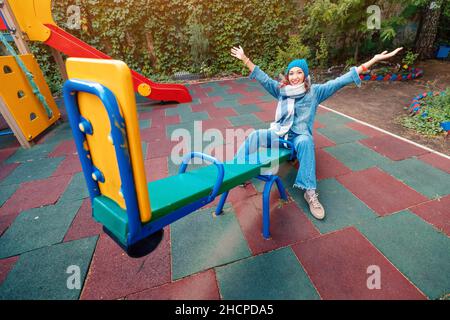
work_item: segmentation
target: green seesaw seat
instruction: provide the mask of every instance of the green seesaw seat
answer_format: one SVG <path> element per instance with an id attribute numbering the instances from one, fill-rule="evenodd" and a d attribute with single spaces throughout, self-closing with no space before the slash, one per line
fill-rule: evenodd
<path id="1" fill-rule="evenodd" d="M 263 150 L 257 164 L 223 163 L 210 156 L 196 152 L 185 155 L 178 174 L 147 183 L 143 162 L 138 120 L 130 70 L 122 61 L 71 58 L 66 62 L 69 78 L 64 87 L 64 97 L 69 119 L 91 199 L 94 217 L 119 244 L 127 250 L 137 245 L 153 234 L 175 221 L 213 201 L 218 195 L 222 195 L 216 210 L 217 216 L 221 213 L 230 190 L 253 178 L 258 178 L 266 182 L 263 197 L 263 237 L 269 239 L 269 196 L 273 183 L 277 185 L 281 198 L 288 200 L 280 178 L 270 173 L 270 168 L 293 158 L 294 154 L 292 149 Z M 187 170 L 189 161 L 195 157 L 211 164 L 191 170 Z"/>

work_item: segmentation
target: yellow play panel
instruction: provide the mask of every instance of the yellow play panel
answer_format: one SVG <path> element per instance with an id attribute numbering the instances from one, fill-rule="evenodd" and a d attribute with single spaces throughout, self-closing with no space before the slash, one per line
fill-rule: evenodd
<path id="1" fill-rule="evenodd" d="M 42 73 L 39 66 L 32 55 L 21 55 L 20 57 L 27 68 L 33 75 L 36 83 L 41 93 L 46 99 L 47 103 L 52 111 L 54 115 L 49 119 L 44 107 L 32 90 L 32 88 L 22 70 L 13 56 L 0 56 L 0 97 L 2 101 L 2 113 L 6 113 L 4 115 L 6 120 L 14 121 L 26 140 L 30 141 L 41 133 L 61 117 L 60 113 Z"/>

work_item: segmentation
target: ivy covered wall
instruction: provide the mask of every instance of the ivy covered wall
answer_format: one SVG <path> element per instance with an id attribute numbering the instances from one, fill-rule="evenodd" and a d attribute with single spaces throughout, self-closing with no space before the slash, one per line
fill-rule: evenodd
<path id="1" fill-rule="evenodd" d="M 276 57 L 278 46 L 287 41 L 299 9 L 298 1 L 290 0 L 150 0 L 52 0 L 53 16 L 59 26 L 79 38 L 116 59 L 124 60 L 131 68 L 153 79 L 163 81 L 178 71 L 201 72 L 210 75 L 243 71 L 242 66 L 230 54 L 230 47 L 240 44 L 245 48 L 247 54 L 262 65 L 266 65 Z M 62 83 L 48 48 L 39 44 L 33 44 L 33 50 L 39 60 L 53 91 L 57 91 Z M 69 30 L 67 24 L 73 13 L 67 9 L 72 5 L 80 6 L 81 28 Z"/>

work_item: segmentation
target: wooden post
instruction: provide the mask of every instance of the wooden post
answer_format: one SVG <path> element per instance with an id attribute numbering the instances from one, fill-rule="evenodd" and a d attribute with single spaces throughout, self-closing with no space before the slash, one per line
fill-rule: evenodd
<path id="1" fill-rule="evenodd" d="M 8 125 L 18 140 L 22 147 L 27 149 L 31 148 L 31 144 L 30 143 L 23 134 L 19 127 L 18 126 L 13 116 L 10 112 L 7 105 L 6 104 L 1 96 L 0 97 L 0 111 Z"/>
<path id="2" fill-rule="evenodd" d="M 64 81 L 68 80 L 68 77 L 65 64 L 62 56 L 60 52 L 53 48 L 51 48 L 51 51 L 54 59 L 57 64 L 62 77 Z"/>
<path id="3" fill-rule="evenodd" d="M 22 54 L 30 54 L 31 52 L 25 40 L 25 36 L 23 32 L 22 32 L 10 6 L 6 0 L 0 0 L 0 10 L 4 17 L 9 28 L 13 30 L 8 30 L 13 38 L 16 45 L 21 55 Z"/>

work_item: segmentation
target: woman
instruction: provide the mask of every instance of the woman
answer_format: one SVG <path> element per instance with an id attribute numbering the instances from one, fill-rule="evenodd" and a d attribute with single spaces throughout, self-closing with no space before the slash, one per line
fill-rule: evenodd
<path id="1" fill-rule="evenodd" d="M 249 59 L 245 54 L 241 46 L 240 46 L 231 48 L 231 55 L 241 60 L 251 71 L 250 79 L 255 79 L 273 96 L 278 100 L 275 119 L 268 130 L 256 130 L 247 138 L 246 142 L 238 151 L 237 156 L 247 155 L 255 152 L 259 146 L 270 147 L 281 137 L 293 143 L 300 165 L 295 181 L 294 187 L 305 191 L 304 197 L 308 204 L 312 215 L 317 219 L 324 219 L 325 211 L 318 198 L 317 188 L 315 156 L 313 134 L 313 125 L 317 106 L 340 89 L 353 82 L 359 87 L 361 86 L 360 73 L 367 70 L 375 63 L 395 56 L 403 48 L 398 48 L 390 53 L 386 51 L 376 55 L 370 60 L 357 67 L 352 67 L 350 71 L 335 79 L 322 84 L 311 84 L 308 65 L 305 59 L 296 59 L 290 62 L 285 71 L 285 79 L 280 82 L 273 80 Z"/>

